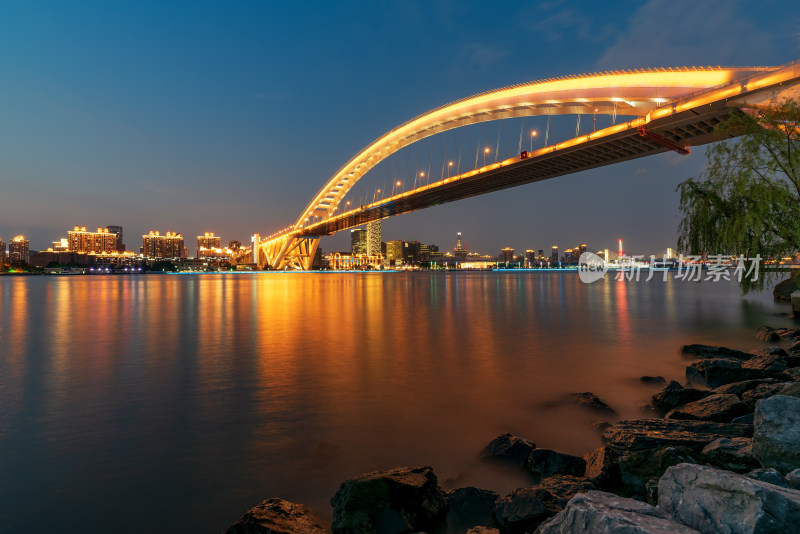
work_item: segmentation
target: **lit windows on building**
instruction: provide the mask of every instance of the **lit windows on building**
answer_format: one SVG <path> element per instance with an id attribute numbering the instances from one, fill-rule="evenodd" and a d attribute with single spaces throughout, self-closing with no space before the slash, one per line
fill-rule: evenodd
<path id="1" fill-rule="evenodd" d="M 142 235 L 143 239 L 142 253 L 144 257 L 149 258 L 161 259 L 174 258 L 185 258 L 187 254 L 182 234 L 174 232 L 168 232 L 162 236 L 159 231 L 150 231 L 149 234 Z"/>
<path id="2" fill-rule="evenodd" d="M 217 249 L 221 249 L 221 240 L 220 236 L 216 236 L 213 232 L 206 232 L 201 236 L 197 236 L 197 258 L 200 258 L 212 255 L 210 251 L 216 251 Z"/>
<path id="3" fill-rule="evenodd" d="M 117 252 L 117 234 L 109 232 L 108 228 L 98 228 L 96 232 L 88 231 L 85 226 L 75 226 L 73 230 L 69 231 L 67 241 L 68 247 L 68 251 L 81 253 L 110 254 Z"/>
<path id="4" fill-rule="evenodd" d="M 11 240 L 8 247 L 9 247 L 8 262 L 20 262 L 29 263 L 29 240 L 25 239 L 23 235 L 18 235 Z"/>
<path id="5" fill-rule="evenodd" d="M 363 255 L 367 254 L 367 233 L 365 230 L 358 228 L 351 230 L 351 254 L 355 256 L 356 255 Z"/>

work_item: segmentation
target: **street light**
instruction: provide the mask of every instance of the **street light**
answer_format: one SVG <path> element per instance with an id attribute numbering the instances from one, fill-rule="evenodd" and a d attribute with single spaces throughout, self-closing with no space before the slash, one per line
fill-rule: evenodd
<path id="1" fill-rule="evenodd" d="M 487 155 L 490 151 L 490 150 L 487 146 L 484 151 L 484 154 L 483 163 L 485 167 L 486 153 Z"/>
<path id="2" fill-rule="evenodd" d="M 451 160 L 448 164 L 448 179 L 450 176 L 451 169 L 453 165 L 453 163 Z"/>
<path id="3" fill-rule="evenodd" d="M 537 134 L 537 131 L 533 130 L 531 133 L 530 150 L 532 153 L 533 139 Z"/>

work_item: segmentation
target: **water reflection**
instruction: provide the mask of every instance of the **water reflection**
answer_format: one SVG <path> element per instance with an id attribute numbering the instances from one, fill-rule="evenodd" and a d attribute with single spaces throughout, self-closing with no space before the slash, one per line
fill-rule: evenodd
<path id="1" fill-rule="evenodd" d="M 768 296 L 743 299 L 733 284 L 690 284 L 673 281 L 619 282 L 609 279 L 585 286 L 572 274 L 502 272 L 445 274 L 296 274 L 109 277 L 4 277 L 0 285 L 0 531 L 19 531 L 44 501 L 66 531 L 90 524 L 119 531 L 220 531 L 248 507 L 271 495 L 311 504 L 322 516 L 330 515 L 329 499 L 342 479 L 364 471 L 407 464 L 432 464 L 445 485 L 474 484 L 505 492 L 527 481 L 476 461 L 476 452 L 497 433 L 509 431 L 530 437 L 540 445 L 580 454 L 598 445 L 594 416 L 569 405 L 541 409 L 571 391 L 594 391 L 627 418 L 640 415 L 636 404 L 653 392 L 637 380 L 643 373 L 681 378 L 684 364 L 676 347 L 689 342 L 726 343 L 748 348 L 757 344 L 751 332 L 763 322 L 784 326 Z"/>

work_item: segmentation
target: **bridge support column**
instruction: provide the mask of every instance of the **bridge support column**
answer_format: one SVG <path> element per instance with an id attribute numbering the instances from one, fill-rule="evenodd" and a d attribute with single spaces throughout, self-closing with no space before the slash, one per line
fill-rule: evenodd
<path id="1" fill-rule="evenodd" d="M 311 270 L 313 262 L 319 243 L 319 237 L 313 236 L 309 237 L 290 236 L 286 238 L 265 244 L 260 247 L 261 251 L 259 255 L 259 268 L 269 267 L 276 270 Z"/>

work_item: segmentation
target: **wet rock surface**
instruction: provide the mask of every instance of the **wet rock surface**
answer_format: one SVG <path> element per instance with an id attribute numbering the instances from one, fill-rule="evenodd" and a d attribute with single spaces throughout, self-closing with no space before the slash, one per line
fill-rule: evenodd
<path id="1" fill-rule="evenodd" d="M 485 447 L 480 452 L 480 456 L 485 459 L 496 460 L 506 462 L 519 467 L 524 467 L 531 452 L 536 446 L 533 442 L 513 435 L 509 433 L 504 433 L 494 439 Z"/>
<path id="2" fill-rule="evenodd" d="M 437 478 L 430 467 L 402 467 L 395 469 L 364 474 L 343 482 L 330 502 L 334 508 L 333 525 L 333 533 L 350 534 L 371 533 L 375 531 L 403 532 L 395 529 L 402 527 L 414 531 L 426 530 L 435 524 L 437 517 L 443 512 L 446 502 L 444 492 L 438 487 Z"/>
<path id="3" fill-rule="evenodd" d="M 795 531 L 800 520 L 800 491 L 782 488 L 727 471 L 691 464 L 681 464 L 668 469 L 659 483 L 658 507 L 682 523 L 702 532 L 748 533 L 785 533 Z"/>
<path id="4" fill-rule="evenodd" d="M 734 418 L 748 413 L 753 410 L 749 406 L 741 401 L 738 396 L 731 394 L 715 394 L 676 408 L 667 413 L 665 417 L 669 419 L 698 420 L 704 421 L 729 422 Z"/>
<path id="5" fill-rule="evenodd" d="M 689 344 L 681 347 L 681 352 L 685 354 L 700 358 L 722 358 L 744 360 L 751 358 L 754 354 L 726 347 L 697 344 Z"/>
<path id="6" fill-rule="evenodd" d="M 591 490 L 596 489 L 595 485 L 588 478 L 566 475 L 556 475 L 542 479 L 535 487 L 543 489 L 549 492 L 558 506 L 564 507 L 570 499 L 579 493 Z"/>
<path id="7" fill-rule="evenodd" d="M 761 326 L 756 333 L 757 338 L 763 341 L 780 341 L 780 335 L 772 327 L 766 326 Z"/>
<path id="8" fill-rule="evenodd" d="M 619 473 L 618 464 L 619 454 L 609 447 L 605 446 L 597 449 L 583 456 L 586 463 L 586 467 L 584 476 L 592 482 L 598 489 L 610 490 L 619 485 Z"/>
<path id="9" fill-rule="evenodd" d="M 611 426 L 603 433 L 602 438 L 607 445 L 619 452 L 632 452 L 670 446 L 683 446 L 699 451 L 709 443 L 721 437 L 751 437 L 753 432 L 753 425 L 696 421 L 653 419 L 638 419 L 621 421 Z"/>
<path id="10" fill-rule="evenodd" d="M 273 498 L 264 501 L 246 512 L 243 517 L 226 530 L 224 534 L 294 534 L 300 532 L 311 534 L 325 534 L 329 531 L 322 521 L 306 506 L 279 499 Z"/>
<path id="11" fill-rule="evenodd" d="M 591 491 L 576 495 L 564 509 L 539 527 L 535 534 L 611 533 L 638 534 L 683 534 L 696 533 L 697 531 L 677 522 L 651 505 L 633 499 L 621 497 L 614 494 L 597 491 Z"/>
<path id="12" fill-rule="evenodd" d="M 763 384 L 774 383 L 781 383 L 777 380 L 772 378 L 763 378 L 765 379 L 744 380 L 746 381 L 735 382 L 720 386 L 711 390 L 711 394 L 732 394 L 741 397 L 744 393 L 753 389 Z"/>
<path id="13" fill-rule="evenodd" d="M 763 467 L 772 467 L 785 474 L 800 467 L 800 398 L 781 395 L 760 400 L 756 405 L 754 421 L 753 454 Z"/>
<path id="14" fill-rule="evenodd" d="M 728 359 L 711 359 L 695 362 L 686 367 L 686 379 L 691 384 L 702 384 L 711 389 L 727 384 L 755 379 L 772 378 L 780 380 L 790 380 L 789 376 L 784 373 L 753 368 L 743 367 L 741 362 Z"/>
<path id="15" fill-rule="evenodd" d="M 784 476 L 774 468 L 757 468 L 745 474 L 747 477 L 764 482 L 786 488 L 790 487 Z"/>
<path id="16" fill-rule="evenodd" d="M 616 411 L 594 394 L 590 392 L 584 392 L 580 393 L 574 393 L 569 396 L 579 405 L 590 410 L 606 414 L 616 414 Z"/>
<path id="17" fill-rule="evenodd" d="M 682 463 L 702 463 L 699 453 L 686 447 L 677 447 L 671 446 L 658 449 L 640 451 L 623 456 L 618 461 L 622 491 L 627 496 L 645 500 L 647 496 L 646 486 L 648 482 L 654 479 L 658 480 L 664 473 L 668 467 Z"/>

